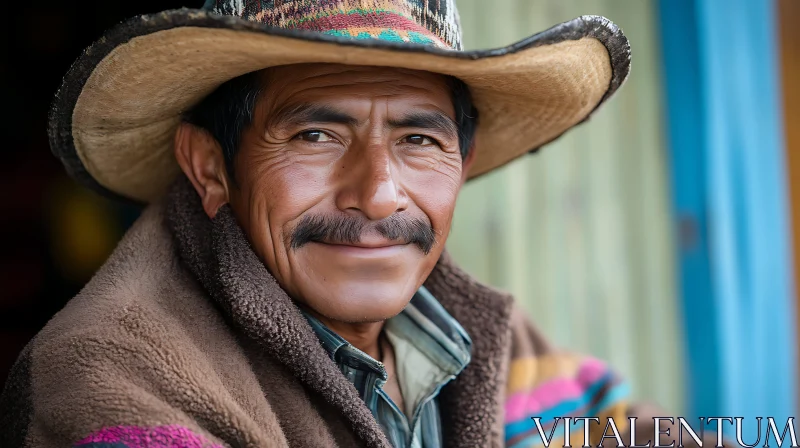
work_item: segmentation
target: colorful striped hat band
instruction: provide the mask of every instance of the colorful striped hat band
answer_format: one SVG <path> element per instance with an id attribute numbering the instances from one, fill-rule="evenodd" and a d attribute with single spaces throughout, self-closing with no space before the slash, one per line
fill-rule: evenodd
<path id="1" fill-rule="evenodd" d="M 369 39 L 430 45 L 446 49 L 462 50 L 462 37 L 457 10 L 452 0 L 299 0 L 290 1 L 271 0 L 207 0 L 204 9 L 219 14 L 241 17 L 246 20 L 280 28 L 312 31 L 334 36 L 358 39 Z"/>

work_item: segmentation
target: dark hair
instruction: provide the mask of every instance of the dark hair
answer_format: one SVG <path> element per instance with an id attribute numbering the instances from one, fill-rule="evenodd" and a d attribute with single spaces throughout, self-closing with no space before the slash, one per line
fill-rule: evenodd
<path id="1" fill-rule="evenodd" d="M 220 144 L 229 176 L 234 180 L 234 159 L 240 145 L 243 132 L 249 127 L 252 122 L 256 104 L 262 90 L 262 80 L 258 72 L 252 72 L 225 82 L 191 109 L 184 114 L 183 120 L 210 133 Z"/>
<path id="2" fill-rule="evenodd" d="M 220 144 L 228 173 L 233 178 L 234 173 L 234 159 L 240 145 L 242 134 L 252 122 L 256 103 L 263 87 L 263 79 L 258 72 L 252 72 L 225 82 L 195 106 L 184 114 L 183 120 L 209 132 Z M 466 158 L 471 147 L 477 125 L 478 111 L 474 106 L 468 86 L 458 78 L 449 77 L 448 81 L 451 91 L 459 139 L 459 146 L 462 158 Z"/>

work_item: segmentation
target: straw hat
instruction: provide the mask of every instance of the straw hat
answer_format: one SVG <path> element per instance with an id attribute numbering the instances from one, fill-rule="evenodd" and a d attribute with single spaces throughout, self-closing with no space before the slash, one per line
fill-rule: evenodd
<path id="1" fill-rule="evenodd" d="M 584 16 L 559 25 L 508 46 L 492 50 L 470 51 L 461 50 L 461 31 L 454 0 L 208 0 L 203 9 L 181 9 L 133 18 L 109 31 L 82 54 L 67 73 L 52 105 L 49 121 L 50 146 L 74 178 L 100 192 L 145 203 L 159 198 L 179 171 L 172 152 L 174 134 L 183 113 L 223 83 L 245 73 L 274 66 L 309 62 L 398 67 L 436 72 L 458 77 L 469 86 L 481 119 L 475 137 L 477 155 L 468 178 L 479 176 L 547 143 L 584 120 L 619 88 L 629 73 L 631 47 L 619 28 L 604 17 Z"/>

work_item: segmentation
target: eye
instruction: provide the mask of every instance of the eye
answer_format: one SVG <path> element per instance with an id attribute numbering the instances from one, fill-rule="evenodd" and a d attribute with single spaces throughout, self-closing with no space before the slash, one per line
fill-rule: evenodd
<path id="1" fill-rule="evenodd" d="M 402 143 L 406 143 L 423 146 L 439 144 L 435 140 L 429 137 L 423 135 L 415 134 L 416 135 L 411 135 L 404 137 L 401 141 Z"/>
<path id="2" fill-rule="evenodd" d="M 322 131 L 316 130 L 308 130 L 310 131 L 305 131 L 297 135 L 295 138 L 303 141 L 316 143 L 321 142 L 325 142 L 334 141 L 334 139 L 328 134 Z"/>

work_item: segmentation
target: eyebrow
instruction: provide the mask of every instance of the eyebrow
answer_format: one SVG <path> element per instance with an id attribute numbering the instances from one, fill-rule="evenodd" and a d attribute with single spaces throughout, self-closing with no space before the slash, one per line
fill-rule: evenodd
<path id="1" fill-rule="evenodd" d="M 277 112 L 271 120 L 276 126 L 297 125 L 302 125 L 312 123 L 334 123 L 354 126 L 358 124 L 358 119 L 332 107 L 324 105 L 303 103 L 292 107 L 285 108 Z"/>
<path id="2" fill-rule="evenodd" d="M 458 127 L 455 121 L 444 113 L 433 111 L 417 111 L 409 114 L 399 119 L 393 120 L 389 120 L 388 125 L 393 128 L 417 128 L 434 130 L 438 130 L 444 132 L 449 135 L 454 136 L 458 136 Z"/>
<path id="3" fill-rule="evenodd" d="M 294 106 L 281 109 L 270 119 L 276 126 L 301 125 L 313 123 L 334 123 L 355 126 L 359 125 L 359 120 L 342 111 L 330 106 L 318 104 L 302 103 Z M 455 121 L 444 113 L 435 111 L 417 111 L 408 114 L 401 118 L 388 120 L 388 127 L 395 129 L 400 128 L 415 128 L 437 130 L 452 136 L 458 136 L 458 127 Z"/>

